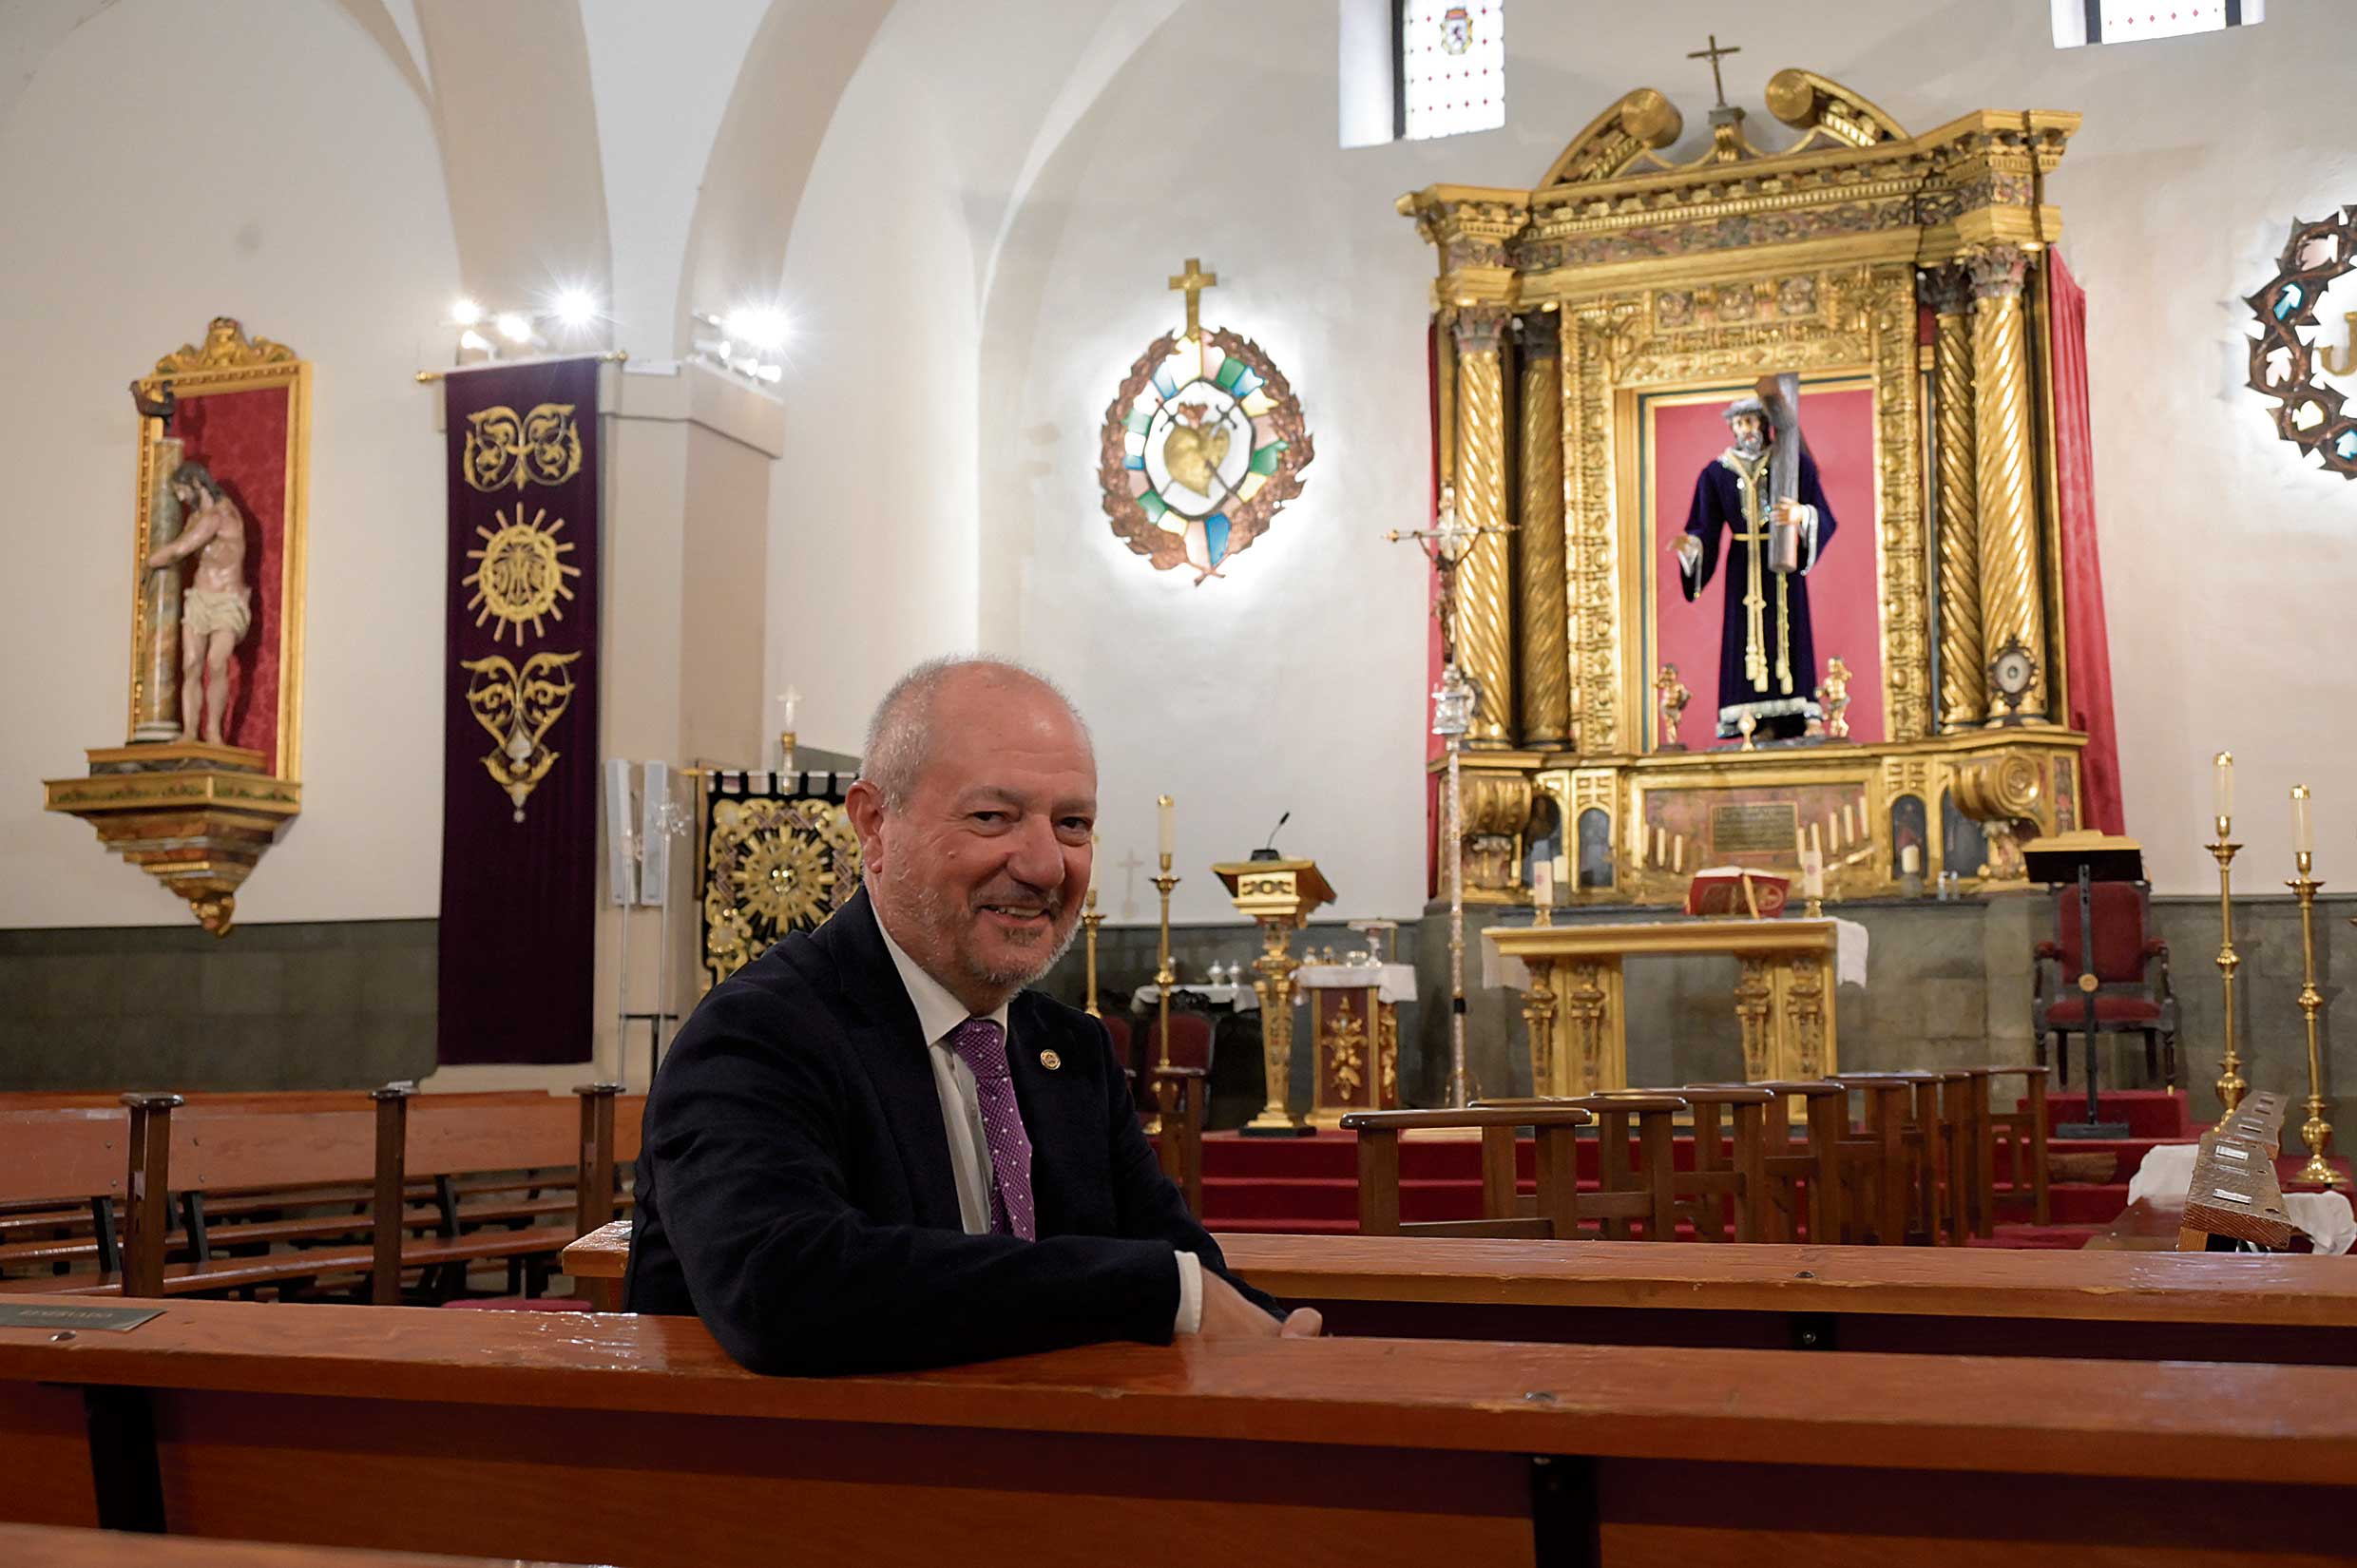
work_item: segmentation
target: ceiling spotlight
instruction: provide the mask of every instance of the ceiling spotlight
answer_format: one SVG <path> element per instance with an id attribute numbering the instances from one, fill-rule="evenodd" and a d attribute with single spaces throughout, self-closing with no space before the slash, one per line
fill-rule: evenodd
<path id="1" fill-rule="evenodd" d="M 569 288 L 559 294 L 554 301 L 553 313 L 560 323 L 569 328 L 581 328 L 589 325 L 599 315 L 597 300 L 586 289 Z"/>
<path id="2" fill-rule="evenodd" d="M 774 351 L 783 346 L 790 331 L 784 313 L 774 308 L 758 307 L 741 307 L 730 313 L 724 323 L 728 335 L 758 349 Z"/>
<path id="3" fill-rule="evenodd" d="M 470 327 L 462 333 L 458 345 L 464 352 L 489 352 L 492 346 L 489 341 Z"/>
<path id="4" fill-rule="evenodd" d="M 528 342 L 533 335 L 530 322 L 520 314 L 509 312 L 499 315 L 494 324 L 502 336 L 514 343 L 521 344 Z"/>
<path id="5" fill-rule="evenodd" d="M 461 296 L 450 306 L 450 318 L 452 323 L 465 327 L 472 327 L 484 318 L 483 307 L 472 298 Z"/>

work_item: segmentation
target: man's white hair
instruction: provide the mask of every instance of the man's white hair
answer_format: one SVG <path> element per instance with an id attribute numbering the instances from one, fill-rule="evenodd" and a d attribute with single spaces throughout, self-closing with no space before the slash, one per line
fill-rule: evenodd
<path id="1" fill-rule="evenodd" d="M 1018 661 L 976 653 L 936 657 L 912 667 L 890 687 L 872 714 L 862 757 L 861 777 L 877 788 L 889 808 L 896 810 L 907 806 L 932 749 L 936 696 L 950 677 L 967 670 L 980 671 L 999 679 L 1031 682 L 1046 691 L 1064 706 L 1093 755 L 1093 738 L 1085 721 L 1069 697 L 1050 678 Z"/>

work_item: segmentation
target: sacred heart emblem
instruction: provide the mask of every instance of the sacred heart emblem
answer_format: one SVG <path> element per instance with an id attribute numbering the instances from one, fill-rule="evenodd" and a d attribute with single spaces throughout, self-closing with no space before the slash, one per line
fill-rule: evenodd
<path id="1" fill-rule="evenodd" d="M 1163 447 L 1163 461 L 1172 478 L 1202 496 L 1212 496 L 1219 468 L 1230 449 L 1231 433 L 1224 424 L 1205 430 L 1209 410 L 1201 404 L 1185 404 L 1177 411 L 1178 422 L 1172 428 Z"/>
<path id="2" fill-rule="evenodd" d="M 1186 327 L 1156 338 L 1120 384 L 1100 430 L 1099 477 L 1103 507 L 1118 537 L 1159 570 L 1190 569 L 1197 585 L 1225 575 L 1222 564 L 1265 531 L 1279 509 L 1302 491 L 1301 472 L 1314 454 L 1300 403 L 1284 376 L 1256 343 L 1231 331 L 1201 326 L 1198 296 L 1217 279 L 1192 258 L 1169 286 L 1187 295 Z"/>
<path id="3" fill-rule="evenodd" d="M 568 707 L 576 686 L 566 666 L 583 656 L 581 650 L 561 654 L 543 652 L 529 656 L 520 670 L 507 659 L 495 654 L 477 660 L 462 660 L 460 666 L 472 676 L 466 696 L 470 714 L 497 744 L 481 760 L 495 783 L 509 795 L 517 822 L 523 820 L 525 801 L 561 755 L 544 745 L 548 731 Z"/>

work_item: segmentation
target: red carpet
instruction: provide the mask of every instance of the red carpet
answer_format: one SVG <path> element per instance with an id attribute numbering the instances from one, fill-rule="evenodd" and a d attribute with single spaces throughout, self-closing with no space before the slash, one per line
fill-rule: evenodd
<path id="1" fill-rule="evenodd" d="M 1300 1138 L 1250 1138 L 1229 1132 L 1205 1138 L 1204 1224 L 1213 1231 L 1304 1233 L 1352 1233 L 1357 1228 L 1356 1138 L 1337 1130 Z M 2120 1091 L 2100 1096 L 2102 1118 L 2128 1122 L 2132 1136 L 2112 1141 L 2050 1140 L 2050 1155 L 2111 1155 L 2111 1167 L 2103 1180 L 2054 1181 L 2050 1189 L 2051 1225 L 2036 1226 L 2029 1197 L 2001 1198 L 1997 1235 L 1975 1245 L 2022 1248 L 2077 1248 L 2113 1222 L 2126 1208 L 2127 1182 L 2150 1148 L 2159 1143 L 2192 1140 L 2197 1134 L 2183 1092 Z M 1409 1139 L 1402 1147 L 1402 1215 L 1409 1221 L 1478 1217 L 1480 1197 L 1479 1148 L 1473 1139 Z M 2048 1102 L 2049 1127 L 2084 1118 L 2084 1100 L 2055 1093 Z M 1597 1149 L 1591 1140 L 1581 1147 L 1582 1182 L 1595 1180 Z M 1680 1169 L 1693 1165 L 1692 1137 L 1680 1135 L 1673 1157 Z M 1519 1152 L 1525 1189 L 1532 1178 L 1531 1147 L 1525 1139 Z M 2000 1146 L 1997 1176 L 2001 1184 L 2009 1179 L 2005 1151 Z M 2287 1183 L 2300 1162 L 2295 1157 L 2280 1167 Z"/>

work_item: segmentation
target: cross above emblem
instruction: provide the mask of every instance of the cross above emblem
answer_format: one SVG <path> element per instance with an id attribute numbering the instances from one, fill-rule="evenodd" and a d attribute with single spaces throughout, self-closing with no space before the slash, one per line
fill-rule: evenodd
<path id="1" fill-rule="evenodd" d="M 1717 108 L 1728 107 L 1721 77 L 1720 57 L 1740 51 L 1740 47 L 1734 46 L 1723 48 L 1716 45 L 1715 32 L 1708 35 L 1709 46 L 1705 50 L 1689 52 L 1686 58 L 1709 58 L 1714 75 L 1714 83 L 1717 97 Z"/>
<path id="2" fill-rule="evenodd" d="M 1169 277 L 1168 288 L 1174 291 L 1183 290 L 1186 296 L 1186 336 L 1191 339 L 1199 339 L 1199 295 L 1206 289 L 1217 286 L 1217 275 L 1202 271 L 1199 258 L 1188 258 L 1183 274 Z"/>

